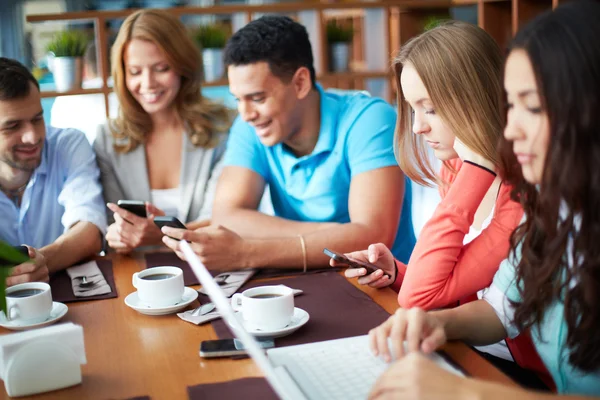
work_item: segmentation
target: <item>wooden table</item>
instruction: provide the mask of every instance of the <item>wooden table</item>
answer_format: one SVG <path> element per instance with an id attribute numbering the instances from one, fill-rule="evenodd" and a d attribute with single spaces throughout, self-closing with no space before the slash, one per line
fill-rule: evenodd
<path id="1" fill-rule="evenodd" d="M 87 364 L 82 366 L 83 384 L 74 387 L 28 398 L 40 399 L 123 399 L 138 396 L 149 396 L 153 399 L 187 399 L 187 387 L 203 383 L 211 383 L 261 375 L 260 371 L 251 360 L 234 360 L 224 359 L 206 360 L 199 357 L 199 345 L 202 340 L 218 339 L 210 324 L 198 326 L 183 321 L 174 314 L 166 316 L 143 316 L 124 304 L 124 298 L 134 290 L 131 280 L 132 273 L 142 270 L 145 266 L 143 257 L 139 255 L 134 258 L 119 256 L 113 257 L 115 280 L 119 297 L 114 299 L 69 303 L 69 311 L 61 322 L 72 322 L 83 326 Z M 456 342 L 447 344 L 444 350 L 472 376 L 505 384 L 514 385 L 511 380 L 464 344 Z M 391 290 L 378 290 L 360 287 L 388 312 L 392 313 L 397 307 L 396 294 Z M 0 392 L 3 398 L 8 398 L 3 386 Z M 191 304 L 189 308 L 198 306 L 197 301 Z M 1 334 L 10 332 L 0 327 Z"/>

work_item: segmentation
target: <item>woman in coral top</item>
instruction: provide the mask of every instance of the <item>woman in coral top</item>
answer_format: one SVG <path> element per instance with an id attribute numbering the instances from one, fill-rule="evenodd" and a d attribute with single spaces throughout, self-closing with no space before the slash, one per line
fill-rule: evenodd
<path id="1" fill-rule="evenodd" d="M 486 32 L 476 26 L 455 21 L 443 24 L 414 38 L 405 45 L 393 62 L 398 90 L 398 120 L 396 130 L 397 157 L 402 170 L 414 181 L 422 185 L 438 184 L 442 200 L 422 230 L 408 264 L 404 264 L 395 259 L 384 244 L 371 244 L 368 249 L 346 254 L 351 258 L 373 263 L 381 269 L 366 276 L 366 269 L 347 269 L 347 278 L 359 277 L 358 282 L 378 288 L 391 286 L 399 292 L 398 301 L 402 308 L 419 307 L 427 310 L 453 306 L 480 298 L 508 253 L 510 236 L 523 217 L 523 211 L 519 204 L 510 199 L 511 187 L 505 184 L 497 173 L 499 162 L 497 146 L 503 132 L 502 103 L 502 58 L 500 48 Z M 512 354 L 505 342 L 479 349 L 511 364 L 521 354 Z M 427 146 L 432 148 L 436 158 L 443 162 L 440 174 L 435 173 L 428 158 Z M 542 370 L 534 352 L 526 351 L 527 366 Z M 526 343 L 525 348 L 532 350 L 531 343 Z"/>

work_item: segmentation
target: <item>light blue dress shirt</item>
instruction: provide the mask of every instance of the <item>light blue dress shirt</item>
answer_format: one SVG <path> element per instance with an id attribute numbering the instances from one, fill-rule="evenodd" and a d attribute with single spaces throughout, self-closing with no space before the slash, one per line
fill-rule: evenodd
<path id="1" fill-rule="evenodd" d="M 269 186 L 275 215 L 291 220 L 304 221 L 349 223 L 350 219 L 348 204 L 350 184 L 353 177 L 361 173 L 385 167 L 397 165 L 393 149 L 393 140 L 396 118 L 395 110 L 384 101 L 361 94 L 337 94 L 326 92 L 317 84 L 321 100 L 321 121 L 318 141 L 311 154 L 298 158 L 281 143 L 268 148 L 261 143 L 253 127 L 238 117 L 232 126 L 223 165 L 245 167 L 261 175 Z M 411 185 L 407 178 L 401 217 L 392 251 L 401 262 L 408 262 L 415 242 L 411 216 Z"/>
<path id="2" fill-rule="evenodd" d="M 0 214 L 2 218 L 0 225 L 0 239 L 14 245 L 26 244 L 38 248 L 51 244 L 74 224 L 79 221 L 86 221 L 95 224 L 104 235 L 106 231 L 106 216 L 103 201 L 98 169 L 94 153 L 84 134 L 74 129 L 60 129 L 47 127 L 41 162 L 33 174 L 24 192 L 20 208 L 0 190 Z"/>
<path id="3" fill-rule="evenodd" d="M 538 353 L 554 380 L 558 393 L 586 395 L 600 395 L 600 369 L 594 372 L 589 373 L 581 371 L 569 363 L 570 352 L 566 342 L 568 331 L 565 315 L 564 303 L 557 298 L 547 309 L 540 324 L 531 328 L 531 337 Z M 516 281 L 515 261 L 512 257 L 502 262 L 499 269 L 494 278 L 492 285 L 484 297 L 494 308 L 505 328 L 510 338 L 518 337 L 519 331 L 514 322 L 514 309 L 509 301 L 521 301 Z M 590 335 L 597 335 L 599 332 L 589 332 Z"/>

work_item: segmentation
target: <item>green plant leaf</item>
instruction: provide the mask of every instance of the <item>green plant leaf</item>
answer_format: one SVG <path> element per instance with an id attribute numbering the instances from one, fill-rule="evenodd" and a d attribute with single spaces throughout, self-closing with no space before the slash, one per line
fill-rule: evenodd
<path id="1" fill-rule="evenodd" d="M 193 31 L 193 35 L 194 39 L 201 49 L 217 49 L 224 48 L 229 36 L 228 28 L 225 26 L 217 24 L 210 24 L 206 25 L 201 25 Z"/>
<path id="2" fill-rule="evenodd" d="M 90 39 L 86 33 L 78 30 L 71 30 L 67 31 L 58 32 L 49 43 L 46 50 L 53 53 L 55 57 L 82 57 L 84 54 Z"/>
<path id="3" fill-rule="evenodd" d="M 345 26 L 341 24 L 335 20 L 330 20 L 326 26 L 326 31 L 327 41 L 330 43 L 339 43 L 341 42 L 346 43 L 351 42 L 354 34 L 354 31 L 351 26 Z"/>
<path id="4" fill-rule="evenodd" d="M 13 267 L 29 260 L 29 257 L 28 257 L 10 245 L 0 240 L 0 309 L 6 314 L 7 310 L 6 297 L 6 279 L 10 274 Z"/>

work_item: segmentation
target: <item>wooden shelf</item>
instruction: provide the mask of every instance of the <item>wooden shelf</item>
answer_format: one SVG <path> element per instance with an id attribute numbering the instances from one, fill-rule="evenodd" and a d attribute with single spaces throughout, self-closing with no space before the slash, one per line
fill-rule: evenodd
<path id="1" fill-rule="evenodd" d="M 289 3 L 275 3 L 260 5 L 225 5 L 206 7 L 174 7 L 168 9 L 170 13 L 180 16 L 187 15 L 222 14 L 247 13 L 284 13 L 313 10 L 358 9 L 397 7 L 404 9 L 423 9 L 451 7 L 455 5 L 468 5 L 477 4 L 477 0 L 388 0 L 384 1 L 351 1 L 340 3 L 327 3 L 306 1 Z M 26 16 L 26 22 L 66 21 L 71 20 L 94 20 L 100 16 L 104 19 L 112 19 L 125 18 L 138 9 L 132 8 L 121 10 L 86 11 L 78 12 L 69 12 L 54 14 L 38 14 Z"/>
<path id="2" fill-rule="evenodd" d="M 242 14 L 250 21 L 256 13 L 269 13 L 290 14 L 302 11 L 315 11 L 320 33 L 315 46 L 319 52 L 317 70 L 321 72 L 317 78 L 326 87 L 334 86 L 344 89 L 363 89 L 368 79 L 390 79 L 387 97 L 390 102 L 394 100 L 394 84 L 391 71 L 353 71 L 341 73 L 328 73 L 329 60 L 328 47 L 324 28 L 328 18 L 343 18 L 353 25 L 356 32 L 351 49 L 351 65 L 360 68 L 370 60 L 365 60 L 366 49 L 369 44 L 364 42 L 366 10 L 380 9 L 385 13 L 383 31 L 387 36 L 381 42 L 383 53 L 390 57 L 383 63 L 374 68 L 382 69 L 389 64 L 389 58 L 393 57 L 406 41 L 422 32 L 425 20 L 428 16 L 442 13 L 447 15 L 451 7 L 476 6 L 478 15 L 478 25 L 484 29 L 505 49 L 514 33 L 533 17 L 544 11 L 554 8 L 560 3 L 570 0 L 402 0 L 346 1 L 326 2 L 322 0 L 308 0 L 285 3 L 274 3 L 259 5 L 238 4 L 234 5 L 220 5 L 208 7 L 176 7 L 165 10 L 177 16 L 189 15 L 226 14 Z M 113 19 L 124 19 L 137 9 L 70 12 L 56 14 L 26 15 L 26 22 L 37 23 L 52 21 L 89 21 L 94 22 L 98 53 L 98 60 L 102 77 L 107 81 L 109 68 L 107 54 L 109 33 L 106 27 L 106 21 Z M 108 116 L 108 94 L 112 88 L 100 88 L 98 89 L 79 89 L 65 93 L 49 92 L 42 92 L 42 97 L 88 94 L 105 94 L 106 111 Z M 228 85 L 227 78 L 215 82 L 203 83 L 205 87 Z"/>
<path id="3" fill-rule="evenodd" d="M 49 91 L 40 91 L 41 98 L 48 98 L 62 96 L 78 95 L 97 94 L 102 94 L 107 93 L 112 91 L 112 88 L 106 88 L 108 89 L 100 88 L 94 89 L 76 89 L 69 91 L 65 92 Z"/>

